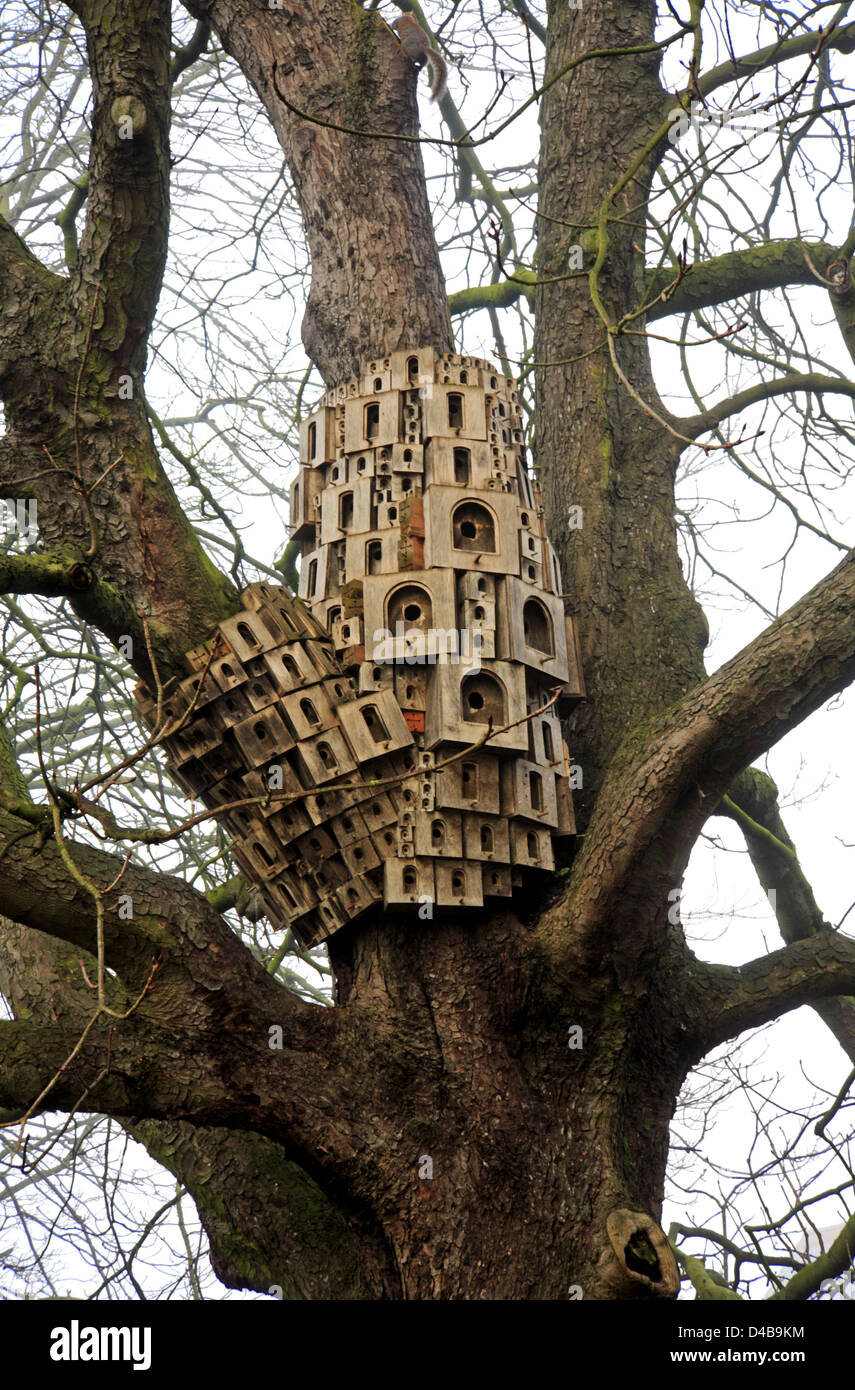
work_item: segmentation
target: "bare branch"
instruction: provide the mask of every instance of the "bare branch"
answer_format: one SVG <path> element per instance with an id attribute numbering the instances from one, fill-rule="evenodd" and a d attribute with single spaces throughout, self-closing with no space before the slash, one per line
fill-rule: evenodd
<path id="1" fill-rule="evenodd" d="M 827 1251 L 817 1256 L 811 1263 L 794 1275 L 782 1289 L 771 1296 L 771 1301 L 804 1301 L 819 1289 L 822 1283 L 837 1276 L 852 1267 L 855 1244 L 855 1214 L 845 1224 Z"/>
<path id="2" fill-rule="evenodd" d="M 822 41 L 823 49 L 830 49 L 844 53 L 851 53 L 855 48 L 855 22 L 837 28 L 827 37 L 822 31 L 809 32 L 789 39 L 778 41 L 734 60 L 728 60 L 700 76 L 697 83 L 699 96 L 706 97 L 719 88 L 742 77 L 748 77 L 771 68 L 778 68 L 788 60 L 812 53 Z"/>
<path id="3" fill-rule="evenodd" d="M 737 967 L 717 966 L 697 963 L 693 985 L 689 986 L 684 1003 L 687 1041 L 693 1044 L 698 1059 L 713 1047 L 751 1028 L 757 1027 L 807 1003 L 855 992 L 855 940 L 830 929 Z"/>
<path id="4" fill-rule="evenodd" d="M 715 428 L 725 420 L 760 402 L 795 392 L 809 392 L 818 394 L 835 393 L 855 398 L 855 382 L 818 373 L 794 373 L 768 382 L 760 382 L 712 406 L 707 410 L 689 418 L 678 418 L 676 422 L 685 435 L 695 438 Z"/>
<path id="5" fill-rule="evenodd" d="M 272 1285 L 283 1286 L 284 1298 L 349 1298 L 365 1296 L 354 1239 L 341 1214 L 314 1181 L 276 1143 L 255 1134 L 198 1126 L 180 1121 L 140 1120 L 123 1126 L 191 1191 L 212 1244 L 211 1257 L 218 1276 L 229 1286 L 254 1288 L 266 1294 Z M 68 1037 L 72 1028 L 82 1029 L 91 1013 L 91 997 L 77 968 L 76 952 L 66 944 L 0 919 L 0 989 L 35 1025 L 52 1026 L 56 1003 L 55 980 L 63 979 L 62 1020 Z M 241 1208 L 241 1239 L 235 1242 L 234 1204 Z M 252 1273 L 247 1283 L 247 1252 L 251 1249 Z M 235 1174 L 240 1173 L 239 1196 L 235 1188 Z M 270 1193 L 275 1190 L 278 1199 L 271 1204 Z"/>
<path id="6" fill-rule="evenodd" d="M 761 886 L 767 894 L 774 891 L 774 910 L 783 939 L 788 945 L 829 929 L 815 898 L 780 814 L 777 789 L 772 779 L 758 769 L 750 768 L 739 776 L 715 813 L 733 818 L 742 830 L 749 855 Z M 815 1011 L 823 1020 L 848 1056 L 855 1062 L 855 998 L 827 999 L 814 1004 Z"/>
<path id="7" fill-rule="evenodd" d="M 820 283 L 805 255 L 806 250 L 813 264 L 824 274 L 839 255 L 839 251 L 826 243 L 816 242 L 805 243 L 794 238 L 786 240 L 767 242 L 720 255 L 709 260 L 695 263 L 667 300 L 652 303 L 646 314 L 647 322 L 723 303 L 744 295 L 791 285 Z M 674 282 L 674 270 L 670 265 L 655 270 L 648 293 L 651 300 Z"/>
<path id="8" fill-rule="evenodd" d="M 667 891 L 678 881 L 697 833 L 735 775 L 855 677 L 855 554 L 853 550 L 830 574 L 732 660 L 678 702 L 657 724 L 629 735 L 613 761 L 580 853 L 569 877 L 568 890 L 573 896 L 572 920 L 567 920 L 560 906 L 545 915 L 537 931 L 556 964 L 561 960 L 570 968 L 601 954 L 605 936 L 621 945 L 624 969 L 632 969 L 646 944 L 636 925 L 638 895 L 667 901 Z"/>

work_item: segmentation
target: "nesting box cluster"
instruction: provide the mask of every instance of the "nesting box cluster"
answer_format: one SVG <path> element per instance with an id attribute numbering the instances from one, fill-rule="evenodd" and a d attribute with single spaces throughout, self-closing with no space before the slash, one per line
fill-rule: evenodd
<path id="1" fill-rule="evenodd" d="M 515 385 L 483 360 L 424 351 L 395 353 L 368 363 L 363 378 L 329 392 L 300 428 L 300 469 L 290 497 L 293 534 L 303 546 L 299 601 L 277 586 L 254 584 L 243 594 L 244 611 L 220 625 L 217 642 L 188 655 L 196 672 L 171 692 L 167 711 L 179 723 L 164 745 L 180 784 L 214 808 L 255 797 L 255 802 L 222 813 L 239 864 L 260 891 L 273 922 L 290 926 L 303 945 L 314 944 L 372 908 L 480 908 L 488 898 L 510 897 L 529 872 L 554 869 L 552 838 L 575 830 L 562 715 L 584 694 L 574 620 L 564 615 L 559 567 L 544 530 L 540 495 L 529 472 Z"/>

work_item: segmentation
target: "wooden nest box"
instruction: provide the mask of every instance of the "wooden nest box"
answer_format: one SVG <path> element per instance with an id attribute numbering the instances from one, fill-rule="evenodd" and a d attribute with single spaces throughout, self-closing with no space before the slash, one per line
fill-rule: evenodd
<path id="1" fill-rule="evenodd" d="M 292 533 L 303 545 L 299 600 L 277 585 L 253 584 L 243 593 L 244 610 L 221 624 L 213 642 L 187 655 L 193 674 L 168 692 L 164 710 L 175 722 L 163 745 L 178 783 L 209 807 L 230 807 L 220 817 L 232 841 L 234 858 L 262 896 L 271 921 L 309 947 L 380 906 L 431 918 L 435 909 L 481 908 L 489 898 L 509 898 L 530 874 L 554 870 L 552 838 L 575 831 L 561 715 L 584 695 L 575 622 L 564 614 L 559 566 L 544 529 L 540 494 L 529 473 L 515 385 L 483 360 L 421 350 L 371 360 L 362 378 L 328 392 L 300 429 L 300 470 L 291 492 Z M 143 716 L 152 723 L 154 704 L 141 696 Z"/>

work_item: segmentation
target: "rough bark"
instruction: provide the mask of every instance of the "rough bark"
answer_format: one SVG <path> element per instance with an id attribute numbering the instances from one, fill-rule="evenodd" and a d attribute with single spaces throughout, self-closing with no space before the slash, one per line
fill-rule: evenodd
<path id="1" fill-rule="evenodd" d="M 265 1293 L 280 1291 L 283 1299 L 349 1299 L 366 1297 L 370 1290 L 363 1278 L 355 1238 L 339 1212 L 277 1142 L 246 1132 L 197 1126 L 185 1121 L 125 1120 L 126 1130 L 183 1183 L 193 1198 L 210 1239 L 212 1265 L 224 1283 Z M 84 1028 L 92 1014 L 92 992 L 85 982 L 81 959 L 91 980 L 97 967 L 93 957 L 58 940 L 0 919 L 3 949 L 0 959 L 0 989 L 14 1004 L 18 1017 L 36 1020 L 44 1027 L 60 1021 L 70 1039 Z"/>
<path id="2" fill-rule="evenodd" d="M 561 364 L 540 369 L 537 382 L 537 458 L 551 535 L 559 550 L 570 609 L 578 615 L 585 676 L 596 696 L 578 714 L 574 758 L 583 768 L 582 824 L 586 823 L 606 767 L 625 730 L 672 703 L 703 675 L 702 654 L 708 634 L 705 618 L 683 579 L 676 547 L 673 482 L 680 445 L 620 386 L 603 346 L 608 331 L 601 315 L 593 310 L 589 280 L 562 279 L 537 289 L 536 361 Z M 545 94 L 538 204 L 544 215 L 537 244 L 541 279 L 565 273 L 568 250 L 586 229 L 598 226 L 605 202 L 626 167 L 661 124 L 665 95 L 658 79 L 658 55 L 634 53 L 585 63 Z M 587 5 L 576 11 L 556 4 L 550 17 L 546 81 L 576 54 L 590 50 L 632 48 L 652 41 L 654 5 L 617 6 Z M 612 324 L 643 303 L 643 263 L 629 210 L 642 200 L 655 166 L 650 158 L 607 210 L 612 219 L 603 234 L 608 254 L 600 279 L 604 314 Z M 616 345 L 622 367 L 646 402 L 658 406 L 644 338 L 621 336 Z M 582 507 L 582 529 L 568 529 L 569 507 Z"/>
<path id="3" fill-rule="evenodd" d="M 312 282 L 303 323 L 303 339 L 307 352 L 331 386 L 356 376 L 360 363 L 375 354 L 422 345 L 451 350 L 452 335 L 427 197 L 418 134 L 415 70 L 380 14 L 338 0 L 321 0 L 287 9 L 250 8 L 236 0 L 194 0 L 186 8 L 212 25 L 225 49 L 235 58 L 265 108 L 284 151 L 299 200 L 312 268 Z"/>
<path id="4" fill-rule="evenodd" d="M 148 335 L 158 299 L 167 249 L 170 97 L 170 7 L 166 0 L 143 0 L 128 7 L 109 0 L 83 0 L 76 8 L 85 25 L 94 96 L 86 217 L 77 259 L 66 280 L 45 270 L 0 218 L 0 382 L 6 409 L 6 432 L 0 448 L 0 496 L 37 497 L 40 537 L 50 556 L 56 549 L 66 571 L 63 587 L 79 614 L 117 642 L 122 635 L 132 636 L 137 670 L 150 678 L 142 614 L 147 616 L 155 655 L 164 677 L 183 669 L 182 656 L 203 631 L 236 607 L 233 586 L 212 566 L 181 509 L 157 456 L 145 410 L 142 386 Z"/>
<path id="5" fill-rule="evenodd" d="M 485 915 L 477 922 L 378 920 L 341 932 L 331 943 L 337 1008 L 306 1006 L 275 984 L 204 899 L 182 883 L 131 865 L 121 881 L 135 903 L 132 923 L 120 917 L 111 883 L 122 861 L 95 849 L 74 849 L 76 869 L 105 893 L 104 929 L 114 1005 L 140 1000 L 126 1020 L 100 1015 L 70 1062 L 87 1002 L 58 942 L 94 949 L 93 898 L 70 873 L 6 767 L 7 810 L 0 815 L 0 907 L 8 916 L 6 977 L 18 1021 L 1 1025 L 0 1105 L 26 1107 L 54 1077 L 49 1103 L 132 1119 L 136 1132 L 196 1193 L 223 1277 L 256 1289 L 280 1283 L 291 1297 L 562 1298 L 576 1285 L 587 1299 L 674 1297 L 675 1269 L 658 1224 L 671 1114 L 685 1073 L 714 1044 L 800 1003 L 855 991 L 855 943 L 823 930 L 737 972 L 701 965 L 668 920 L 668 890 L 678 884 L 697 833 L 741 769 L 855 674 L 853 556 L 712 679 L 704 680 L 705 621 L 680 572 L 674 522 L 674 473 L 681 445 L 661 422 L 644 340 L 616 332 L 622 317 L 643 302 L 645 272 L 629 218 L 651 180 L 666 100 L 655 54 L 622 52 L 583 64 L 549 89 L 544 102 L 539 272 L 560 274 L 578 223 L 588 229 L 590 281 L 564 280 L 538 288 L 537 360 L 565 364 L 539 370 L 537 460 L 582 642 L 590 699 L 577 718 L 575 757 L 584 769 L 583 838 L 571 870 L 549 905 Z M 139 376 L 161 271 L 166 222 L 167 40 L 163 0 L 120 7 L 88 0 L 81 6 L 97 88 L 87 229 L 69 281 L 47 275 L 9 231 L 0 288 L 0 383 L 8 397 L 12 435 L 0 457 L 8 471 L 44 465 L 44 443 L 67 473 L 67 498 L 46 505 L 49 565 L 9 572 L 9 582 L 62 593 L 81 563 L 89 574 L 79 611 L 113 637 L 148 611 L 167 672 L 233 602 L 229 587 L 203 557 L 159 467 L 139 401 L 121 402 L 111 385 L 120 364 Z M 279 11 L 215 1 L 190 6 L 235 57 L 262 101 L 283 146 L 305 220 L 314 278 L 303 337 L 326 381 L 347 379 L 360 357 L 414 344 L 451 345 L 418 145 L 365 132 L 415 134 L 415 72 L 375 13 L 327 0 Z M 554 4 L 547 37 L 547 78 L 583 51 L 649 46 L 654 7 L 609 2 L 573 10 Z M 108 117 L 117 99 L 146 111 L 133 161 L 117 144 Z M 81 521 L 78 486 L 122 458 L 93 495 L 97 545 Z M 132 246 L 147 272 L 140 280 L 120 253 Z M 582 532 L 565 527 L 570 504 L 583 507 Z M 283 1195 L 265 1230 L 267 1186 Z"/>

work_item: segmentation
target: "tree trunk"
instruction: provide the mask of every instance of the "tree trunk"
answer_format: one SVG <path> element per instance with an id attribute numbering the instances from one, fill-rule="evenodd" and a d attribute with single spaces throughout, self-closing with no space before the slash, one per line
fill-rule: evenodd
<path id="1" fill-rule="evenodd" d="M 538 1003 L 520 944 L 528 930 L 509 912 L 479 924 L 380 924 L 353 934 L 346 956 L 340 937 L 331 944 L 338 978 L 348 977 L 347 1011 L 364 1010 L 381 1036 L 406 1040 L 406 1056 L 397 1042 L 400 1079 L 392 1101 L 395 1124 L 378 1130 L 371 1156 L 378 1175 L 367 1195 L 394 1252 L 403 1298 L 562 1299 L 577 1287 L 586 1299 L 674 1294 L 674 1261 L 650 1219 L 661 1199 L 674 1090 L 666 1078 L 666 1058 L 659 1049 L 656 1068 L 643 1067 L 629 1039 L 646 1004 L 630 991 L 618 993 L 609 979 L 589 980 L 562 1010 Z M 627 1260 L 624 1248 L 639 1231 L 659 1252 L 644 1269 Z M 613 1242 L 604 1239 L 607 1220 L 630 1209 Z M 672 1059 L 672 1080 L 680 1060 Z"/>
<path id="2" fill-rule="evenodd" d="M 603 1299 L 675 1297 L 677 1268 L 659 1225 L 671 1114 L 685 1074 L 713 1043 L 797 1003 L 855 989 L 855 948 L 820 931 L 739 973 L 701 965 L 687 949 L 671 906 L 695 838 L 737 772 L 854 675 L 855 565 L 849 560 L 705 686 L 702 659 L 707 625 L 681 574 L 674 521 L 674 474 L 681 447 L 653 387 L 645 339 L 622 331 L 645 298 L 641 222 L 667 103 L 657 75 L 652 3 L 551 4 L 546 80 L 590 50 L 626 50 L 579 64 L 544 96 L 535 356 L 537 373 L 537 461 L 571 608 L 578 617 L 589 700 L 576 716 L 574 757 L 583 769 L 580 830 L 570 869 L 546 899 L 456 922 L 381 918 L 343 930 L 330 941 L 337 1008 L 307 1006 L 275 984 L 201 896 L 176 881 L 131 864 L 121 882 L 136 904 L 132 923 L 118 913 L 114 883 L 121 858 L 79 846 L 73 875 L 49 836 L 33 855 L 33 825 L 44 838 L 51 816 L 26 801 L 7 759 L 0 827 L 0 906 L 16 924 L 5 931 L 13 966 L 0 983 L 17 1007 L 17 1022 L 1 1025 L 0 1102 L 26 1107 L 56 1072 L 92 1002 L 76 988 L 66 951 L 95 950 L 93 890 L 101 893 L 107 954 L 136 1010 L 124 1021 L 101 1017 L 51 1092 L 51 1106 L 86 1105 L 121 1118 L 195 1193 L 221 1277 L 245 1288 L 281 1287 L 286 1297 Z M 60 468 L 67 491 L 43 494 L 48 556 L 9 572 L 22 591 L 73 595 L 81 613 L 112 637 L 132 632 L 136 674 L 152 681 L 144 613 L 162 675 L 179 673 L 182 658 L 236 603 L 230 583 L 205 560 L 158 462 L 139 394 L 124 404 L 113 387 L 121 370 L 138 380 L 163 265 L 168 125 L 168 6 L 161 0 L 121 7 L 80 0 L 95 84 L 91 202 L 78 265 L 67 282 L 48 276 L 6 228 L 0 367 L 11 429 L 0 454 L 7 493 L 21 472 Z M 327 383 L 346 382 L 368 355 L 452 342 L 418 144 L 413 69 L 377 13 L 322 0 L 287 11 L 214 0 L 187 7 L 211 24 L 264 103 L 284 149 L 303 213 L 314 272 L 303 340 Z M 137 112 L 134 161 L 115 136 L 115 112 Z M 584 246 L 586 277 L 563 279 L 570 244 Z M 582 507 L 582 530 L 568 529 L 569 506 Z"/>

